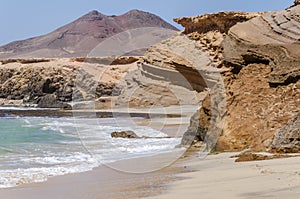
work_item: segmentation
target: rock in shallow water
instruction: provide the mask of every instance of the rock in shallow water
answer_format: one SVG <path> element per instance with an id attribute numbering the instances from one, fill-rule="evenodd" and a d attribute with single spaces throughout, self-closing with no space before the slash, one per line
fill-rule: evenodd
<path id="1" fill-rule="evenodd" d="M 132 131 L 122 131 L 120 132 L 113 132 L 111 133 L 111 137 L 116 138 L 141 138 Z"/>
<path id="2" fill-rule="evenodd" d="M 116 138 L 122 138 L 137 139 L 157 139 L 172 138 L 167 136 L 165 137 L 154 137 L 142 136 L 138 136 L 135 132 L 131 131 L 121 131 L 119 132 L 113 132 L 111 133 L 111 137 Z"/>

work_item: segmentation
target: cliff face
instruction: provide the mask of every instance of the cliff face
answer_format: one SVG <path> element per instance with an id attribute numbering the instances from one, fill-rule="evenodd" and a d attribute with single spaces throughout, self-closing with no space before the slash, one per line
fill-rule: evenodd
<path id="1" fill-rule="evenodd" d="M 126 102 L 133 106 L 148 106 L 157 105 L 162 106 L 192 104 L 196 105 L 202 101 L 208 90 L 216 90 L 215 94 L 211 94 L 210 100 L 204 100 L 208 106 L 212 105 L 212 109 L 201 109 L 200 112 L 195 114 L 191 121 L 191 126 L 187 132 L 183 140 L 183 144 L 192 144 L 196 133 L 200 135 L 195 138 L 202 141 L 205 137 L 207 141 L 207 149 L 213 147 L 220 133 L 222 120 L 221 118 L 225 115 L 225 104 L 226 104 L 223 79 L 223 74 L 229 73 L 231 69 L 225 66 L 222 62 L 222 54 L 223 50 L 222 43 L 230 27 L 239 22 L 245 21 L 259 15 L 259 13 L 253 13 L 230 12 L 196 17 L 190 19 L 186 18 L 176 19 L 174 20 L 188 26 L 187 30 L 149 48 L 143 58 L 139 63 L 139 68 L 128 76 L 126 79 L 127 84 L 119 99 L 120 104 Z M 204 125 L 199 126 L 199 121 L 211 121 Z M 202 114 L 211 114 L 204 118 Z M 213 134 L 206 134 L 207 130 Z M 222 19 L 221 23 L 218 18 Z"/>
<path id="2" fill-rule="evenodd" d="M 223 44 L 224 48 L 224 60 L 227 65 L 232 66 L 235 79 L 231 84 L 227 86 L 228 94 L 228 115 L 226 118 L 227 126 L 219 141 L 218 149 L 243 149 L 247 147 L 251 147 L 257 150 L 264 150 L 271 147 L 274 136 L 282 127 L 300 111 L 300 81 L 300 65 L 299 42 L 300 36 L 299 21 L 300 6 L 296 6 L 283 11 L 269 12 L 246 22 L 237 25 L 231 28 Z"/>
<path id="3" fill-rule="evenodd" d="M 196 133 L 196 140 L 206 141 L 214 132 L 209 129 L 212 118 L 219 120 L 216 125 L 222 132 L 216 145 L 216 150 L 240 150 L 248 148 L 259 151 L 272 149 L 274 151 L 299 151 L 299 130 L 298 119 L 294 119 L 300 110 L 300 67 L 299 51 L 300 29 L 300 6 L 294 6 L 286 10 L 264 13 L 251 14 L 250 17 L 241 16 L 247 22 L 237 23 L 236 25 L 226 22 L 226 18 L 223 13 L 219 14 L 214 14 L 209 18 L 208 15 L 186 19 L 181 23 L 187 28 L 185 32 L 193 39 L 207 44 L 211 55 L 217 55 L 214 67 L 225 68 L 229 70 L 222 73 L 226 99 L 226 115 L 213 114 L 212 110 L 216 107 L 212 104 L 212 96 L 216 96 L 219 91 L 215 86 L 210 89 L 210 94 L 204 100 L 196 118 L 199 122 L 199 126 L 195 129 L 195 121 L 186 134 L 186 139 L 190 139 L 192 132 Z M 202 41 L 212 34 L 223 33 L 222 46 L 209 48 L 212 44 L 211 40 Z M 223 26 L 217 23 L 212 26 L 212 17 L 216 22 L 220 16 L 220 23 L 224 22 Z M 230 29 L 227 24 L 233 25 Z M 209 27 L 202 26 L 207 23 Z M 229 17 L 230 21 L 236 21 Z M 252 17 L 261 14 L 261 16 Z M 210 27 L 218 27 L 213 29 Z"/>
<path id="4" fill-rule="evenodd" d="M 128 102 L 133 106 L 141 106 L 160 105 L 164 106 L 190 104 L 197 104 L 202 100 L 205 90 L 221 82 L 221 73 L 229 69 L 222 67 L 222 48 L 221 44 L 230 27 L 239 22 L 244 21 L 259 15 L 259 13 L 224 12 L 216 14 L 207 15 L 190 18 L 185 17 L 174 20 L 186 27 L 185 31 L 177 34 L 170 38 L 152 46 L 147 50 L 139 64 L 139 69 L 131 74 L 126 78 L 127 84 L 124 91 L 119 99 L 119 104 Z"/>
<path id="5" fill-rule="evenodd" d="M 69 103 L 82 101 L 95 100 L 101 97 L 118 95 L 121 88 L 120 82 L 129 71 L 137 68 L 134 62 L 138 59 L 134 57 L 124 57 L 119 59 L 101 58 L 97 58 L 55 59 L 29 59 L 1 60 L 2 64 L 0 68 L 0 99 L 15 101 L 21 101 L 22 103 L 17 105 L 29 106 L 33 106 L 37 105 L 42 108 L 70 108 Z M 6 101 L 2 105 L 8 105 Z"/>
<path id="6" fill-rule="evenodd" d="M 207 84 L 212 84 L 214 80 L 214 72 L 209 73 L 209 68 L 210 63 L 209 56 L 201 50 L 201 46 L 195 42 L 190 40 L 186 35 L 178 34 L 164 41 L 149 48 L 138 65 L 138 70 L 134 71 L 126 78 L 127 86 L 119 99 L 119 103 L 129 103 L 130 106 L 150 106 L 154 105 L 161 106 L 177 105 L 192 104 L 197 105 L 200 100 L 199 92 L 203 91 L 207 86 Z M 200 74 L 209 76 L 206 81 Z"/>
<path id="7" fill-rule="evenodd" d="M 224 43 L 224 56 L 226 62 L 234 67 L 237 72 L 239 69 L 252 63 L 260 63 L 268 65 L 273 69 L 268 80 L 271 86 L 275 87 L 279 85 L 286 85 L 297 82 L 300 76 L 299 54 L 300 50 L 300 41 L 299 43 L 300 34 L 299 19 L 300 7 L 298 6 L 282 11 L 270 12 L 242 24 L 237 25 L 231 29 Z"/>

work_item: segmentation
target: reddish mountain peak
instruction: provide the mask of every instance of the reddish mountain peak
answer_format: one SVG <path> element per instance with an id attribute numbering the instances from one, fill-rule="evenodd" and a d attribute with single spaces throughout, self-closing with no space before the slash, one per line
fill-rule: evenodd
<path id="1" fill-rule="evenodd" d="M 124 14 L 125 15 L 131 15 L 144 14 L 148 14 L 153 15 L 151 13 L 143 11 L 136 9 L 132 9 L 134 10 L 131 10 Z"/>
<path id="2" fill-rule="evenodd" d="M 102 13 L 101 13 L 96 10 L 93 10 L 88 13 L 85 15 L 102 15 Z"/>
<path id="3" fill-rule="evenodd" d="M 175 30 L 177 31 L 178 29 L 171 25 L 172 24 L 167 23 L 160 17 L 154 14 L 148 12 L 135 9 L 133 9 L 124 14 L 117 17 L 117 19 L 119 19 L 125 27 L 135 28 L 136 27 L 158 27 Z"/>
<path id="4" fill-rule="evenodd" d="M 132 10 L 120 16 L 108 16 L 101 13 L 96 10 L 94 10 L 70 23 L 57 29 L 54 31 L 45 35 L 25 40 L 13 42 L 1 47 L 0 48 L 0 58 L 17 57 L 65 57 L 86 56 L 95 46 L 103 41 L 107 38 L 127 30 L 148 27 L 157 27 L 166 29 L 164 38 L 170 37 L 170 30 L 177 30 L 176 28 L 159 17 L 151 13 L 138 10 Z M 145 40 L 151 40 L 151 38 L 145 38 Z"/>
<path id="5" fill-rule="evenodd" d="M 102 19 L 107 17 L 107 16 L 101 13 L 96 10 L 94 10 L 90 12 L 83 16 L 78 19 L 78 20 L 89 21 L 93 21 L 102 20 Z"/>

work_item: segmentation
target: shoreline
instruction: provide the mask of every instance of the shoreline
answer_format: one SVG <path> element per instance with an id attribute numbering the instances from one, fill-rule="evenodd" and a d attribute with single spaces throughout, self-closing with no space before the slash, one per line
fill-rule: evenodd
<path id="1" fill-rule="evenodd" d="M 138 158 L 118 161 L 113 163 L 99 166 L 90 171 L 54 177 L 44 182 L 27 184 L 12 188 L 4 189 L 0 189 L 0 197 L 13 199 L 24 198 L 22 199 L 44 198 L 73 199 L 77 198 L 92 199 L 142 198 L 149 199 L 190 198 L 188 199 L 209 198 L 263 198 L 267 197 L 276 198 L 286 198 L 297 199 L 300 193 L 300 172 L 299 168 L 300 160 L 299 156 L 286 158 L 257 161 L 243 162 L 234 162 L 236 158 L 232 158 L 239 153 L 224 153 L 209 155 L 203 159 L 198 159 L 196 149 L 186 151 L 176 162 L 159 170 L 154 172 L 138 173 L 128 173 L 111 168 L 117 165 L 121 167 L 125 165 L 125 168 L 135 167 L 139 161 L 146 162 L 142 158 Z M 159 155 L 148 159 L 152 166 L 165 159 L 163 155 Z"/>
<path id="2" fill-rule="evenodd" d="M 147 197 L 162 193 L 166 190 L 169 183 L 177 178 L 175 174 L 183 172 L 187 169 L 180 165 L 182 162 L 181 158 L 182 152 L 172 152 L 170 153 L 160 154 L 153 156 L 149 156 L 122 160 L 102 165 L 86 172 L 69 174 L 65 175 L 52 177 L 43 182 L 23 184 L 13 188 L 0 189 L 0 198 L 21 198 L 25 199 L 42 198 L 82 198 L 136 198 Z M 189 110 L 182 111 L 185 113 L 178 114 L 178 110 L 173 107 L 169 113 L 177 117 L 168 117 L 168 114 L 163 114 L 156 110 L 149 111 L 147 110 L 130 110 L 130 112 L 139 115 L 147 115 L 151 117 L 138 117 L 133 119 L 138 125 L 151 127 L 159 130 L 173 137 L 183 134 L 189 124 Z M 49 116 L 49 111 L 57 114 L 60 110 L 35 110 L 27 111 L 13 110 L 21 116 L 23 113 L 35 117 L 37 112 Z M 126 111 L 119 109 L 117 113 L 126 113 Z M 165 120 L 161 120 L 160 116 L 164 116 Z M 180 160 L 174 163 L 173 161 L 179 158 Z M 86 111 L 84 115 L 91 112 Z M 70 110 L 69 113 L 74 114 Z M 108 111 L 100 111 L 106 113 Z M 160 170 L 161 166 L 164 168 Z M 125 173 L 129 171 L 132 173 Z M 153 172 L 150 171 L 157 170 Z"/>
<path id="3" fill-rule="evenodd" d="M 0 189 L 0 198 L 20 199 L 18 198 L 27 199 L 39 198 L 50 199 L 54 198 L 61 199 L 73 199 L 77 198 L 90 199 L 97 199 L 101 198 L 105 199 L 128 198 L 147 198 L 165 193 L 169 189 L 169 184 L 175 181 L 182 180 L 183 178 L 177 176 L 177 174 L 189 172 L 191 171 L 185 167 L 185 162 L 192 156 L 185 157 L 181 157 L 175 162 L 159 170 L 141 173 L 127 173 L 123 171 L 115 169 L 116 167 L 123 168 L 129 168 L 137 166 L 137 163 L 145 162 L 146 159 L 149 167 L 153 166 L 154 168 L 164 162 L 166 154 L 162 155 L 161 154 L 151 157 L 147 157 L 123 160 L 107 164 L 104 164 L 89 171 L 81 173 L 68 174 L 63 176 L 58 176 L 51 178 L 44 182 L 25 184 L 15 187 L 4 189 Z M 142 168 L 138 166 L 137 168 Z"/>
<path id="4" fill-rule="evenodd" d="M 300 162 L 300 156 L 278 159 L 244 162 L 234 162 L 235 158 L 231 158 L 238 153 L 222 153 L 220 154 L 207 156 L 204 160 L 195 159 L 191 162 L 187 162 L 187 168 L 194 171 L 190 173 L 184 173 L 176 175 L 178 177 L 183 178 L 183 180 L 171 182 L 170 187 L 166 192 L 160 195 L 147 198 L 148 199 L 159 199 L 180 198 L 197 199 L 202 198 L 206 199 L 217 198 L 241 198 L 245 199 L 256 198 L 284 198 L 295 199 L 299 198 L 300 192 L 300 172 L 299 168 Z"/>
<path id="5" fill-rule="evenodd" d="M 180 198 L 198 199 L 200 195 L 202 198 L 263 198 L 269 196 L 281 198 L 287 195 L 291 198 L 296 198 L 300 193 L 300 171 L 298 168 L 300 164 L 300 157 L 294 157 L 259 161 L 243 162 L 234 162 L 235 158 L 231 157 L 239 153 L 223 153 L 215 155 L 209 155 L 205 158 L 200 160 L 197 156 L 196 151 L 188 150 L 183 154 L 172 157 L 172 153 L 158 154 L 160 155 L 121 160 L 111 163 L 101 165 L 90 171 L 80 173 L 76 173 L 52 177 L 45 182 L 24 184 L 17 187 L 4 189 L 0 189 L 0 198 L 20 199 L 49 198 L 74 199 L 74 198 L 91 199 L 141 198 L 158 199 Z M 150 125 L 154 128 L 157 127 L 162 131 L 160 123 L 164 125 L 163 132 L 175 137 L 174 132 L 180 128 L 181 134 L 188 125 L 187 121 L 180 125 L 178 118 L 167 118 L 166 122 L 160 121 L 159 117 L 157 118 L 150 117 L 151 120 L 143 118 L 135 118 L 134 120 L 141 125 Z M 149 171 L 157 170 L 158 166 L 164 168 L 154 172 Z M 139 111 L 144 115 L 147 111 Z M 177 160 L 175 163 L 167 159 Z"/>
<path id="6" fill-rule="evenodd" d="M 107 118 L 118 117 L 139 117 L 143 118 L 148 119 L 155 117 L 177 118 L 182 117 L 190 117 L 191 113 L 194 111 L 196 106 L 185 105 L 179 106 L 163 107 L 170 111 L 170 113 L 165 113 L 166 110 L 152 110 L 148 108 L 141 109 L 129 108 L 113 108 L 105 109 L 83 110 L 77 109 L 71 110 L 60 109 L 54 108 L 37 108 L 29 107 L 7 106 L 0 106 L 0 117 L 14 116 L 27 117 L 69 117 L 73 116 L 86 117 Z M 183 112 L 181 109 L 183 106 Z"/>

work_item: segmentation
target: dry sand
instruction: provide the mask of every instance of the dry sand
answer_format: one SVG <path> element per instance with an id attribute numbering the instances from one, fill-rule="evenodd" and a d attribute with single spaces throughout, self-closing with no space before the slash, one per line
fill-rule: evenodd
<path id="1" fill-rule="evenodd" d="M 149 199 L 169 199 L 173 198 L 180 199 L 213 199 L 217 198 L 232 199 L 239 198 L 243 199 L 258 198 L 277 198 L 296 199 L 300 198 L 300 156 L 290 158 L 248 162 L 242 162 L 236 163 L 234 158 L 229 158 L 235 154 L 229 153 L 224 153 L 217 155 L 210 155 L 203 160 L 198 159 L 188 163 L 187 164 L 188 169 L 197 170 L 196 172 L 180 174 L 178 177 L 188 178 L 187 179 L 174 182 L 168 192 L 168 193 L 154 197 L 150 197 Z"/>

